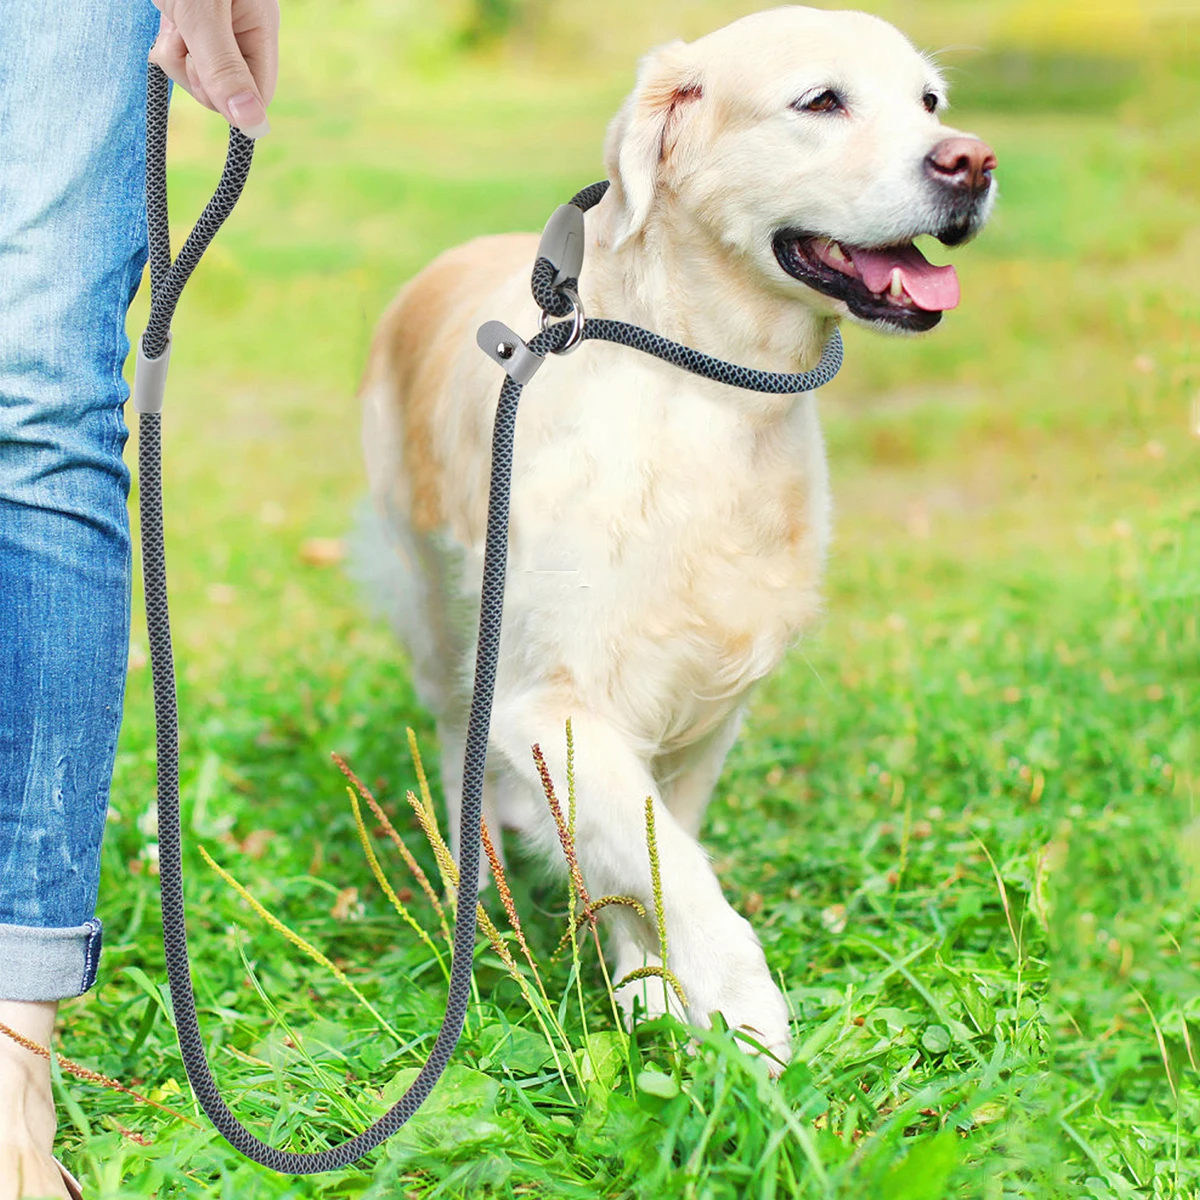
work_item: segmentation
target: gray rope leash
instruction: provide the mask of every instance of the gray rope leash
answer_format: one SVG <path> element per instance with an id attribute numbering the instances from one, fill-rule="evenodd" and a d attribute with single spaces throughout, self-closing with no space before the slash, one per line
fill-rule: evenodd
<path id="1" fill-rule="evenodd" d="M 168 605 L 162 507 L 161 412 L 171 340 L 170 322 L 187 279 L 239 197 L 252 161 L 253 141 L 232 128 L 225 168 L 215 193 L 173 264 L 170 251 L 166 188 L 167 80 L 158 66 L 150 66 L 147 97 L 147 193 L 152 299 L 149 323 L 140 342 L 133 400 L 139 415 L 139 492 L 145 598 L 155 700 L 161 893 L 165 956 L 181 1056 L 197 1101 L 222 1136 L 245 1157 L 282 1174 L 314 1174 L 348 1167 L 396 1132 L 417 1111 L 443 1073 L 461 1034 L 469 1002 L 476 931 L 483 781 L 500 642 L 506 569 L 511 480 L 517 411 L 523 386 L 550 353 L 567 353 L 585 339 L 603 340 L 629 346 L 702 376 L 742 388 L 779 394 L 811 391 L 832 379 L 841 365 L 842 345 L 836 330 L 814 371 L 798 374 L 762 372 L 726 363 L 632 325 L 612 320 L 585 320 L 575 287 L 582 264 L 582 213 L 605 195 L 607 181 L 586 188 L 552 217 L 534 272 L 533 286 L 543 311 L 543 330 L 526 343 L 497 321 L 480 329 L 479 344 L 506 369 L 495 418 L 476 668 L 466 739 L 460 837 L 459 885 L 448 999 L 444 1018 L 428 1060 L 402 1098 L 365 1131 L 322 1152 L 298 1153 L 272 1148 L 241 1125 L 222 1099 L 208 1063 L 199 1026 L 188 955 L 182 870 L 178 758 L 178 713 Z M 572 316 L 571 320 L 548 323 L 549 316 Z"/>
<path id="2" fill-rule="evenodd" d="M 367 1130 L 327 1150 L 309 1154 L 278 1150 L 257 1138 L 239 1123 L 222 1099 L 208 1064 L 199 1027 L 188 956 L 182 871 L 178 760 L 178 715 L 168 605 L 162 511 L 161 408 L 170 348 L 170 322 L 186 280 L 238 199 L 250 167 L 254 142 L 232 128 L 225 169 L 215 193 L 172 266 L 168 232 L 165 164 L 169 85 L 159 67 L 150 65 L 147 96 L 147 205 L 151 255 L 151 317 L 139 346 L 133 405 L 139 413 L 139 483 L 144 585 L 156 714 L 160 880 L 165 955 L 176 1027 L 184 1065 L 198 1103 L 221 1134 L 244 1156 L 281 1174 L 311 1174 L 346 1168 L 390 1137 L 416 1112 L 443 1072 L 461 1033 L 469 1001 L 475 941 L 483 770 L 496 659 L 484 663 L 487 636 L 481 628 L 481 659 L 469 724 L 459 888 L 447 1012 L 427 1062 L 402 1098 Z M 491 575 L 503 582 L 507 521 L 507 505 L 495 505 L 503 523 L 488 528 Z M 498 612 L 491 638 L 499 640 Z"/>

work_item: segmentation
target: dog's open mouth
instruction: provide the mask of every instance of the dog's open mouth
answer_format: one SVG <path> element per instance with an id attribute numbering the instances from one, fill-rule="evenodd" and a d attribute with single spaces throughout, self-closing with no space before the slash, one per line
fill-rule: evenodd
<path id="1" fill-rule="evenodd" d="M 934 266 L 913 243 L 883 248 L 858 247 L 827 238 L 782 230 L 774 238 L 774 251 L 779 264 L 790 275 L 814 289 L 846 303 L 852 313 L 863 320 L 887 324 L 902 330 L 917 332 L 931 329 L 940 321 L 942 312 L 958 305 L 961 293 L 954 266 Z"/>

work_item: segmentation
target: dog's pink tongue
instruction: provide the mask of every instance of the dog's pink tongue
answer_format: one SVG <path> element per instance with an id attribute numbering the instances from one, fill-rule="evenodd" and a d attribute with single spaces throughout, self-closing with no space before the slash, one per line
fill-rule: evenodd
<path id="1" fill-rule="evenodd" d="M 873 292 L 879 294 L 888 290 L 894 269 L 899 268 L 904 289 L 917 307 L 927 311 L 943 311 L 956 307 L 960 300 L 960 287 L 955 268 L 950 265 L 938 267 L 930 263 L 914 244 L 881 250 L 870 250 L 853 247 L 851 255 L 865 285 Z"/>

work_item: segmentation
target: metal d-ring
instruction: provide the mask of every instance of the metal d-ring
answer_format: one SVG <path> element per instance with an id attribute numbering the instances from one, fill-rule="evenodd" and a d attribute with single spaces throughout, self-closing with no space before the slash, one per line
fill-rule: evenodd
<path id="1" fill-rule="evenodd" d="M 557 289 L 569 302 L 572 307 L 571 320 L 572 326 L 568 337 L 562 346 L 554 350 L 554 354 L 565 355 L 576 349 L 583 339 L 583 332 L 586 319 L 581 299 L 576 289 L 569 286 L 561 286 Z M 542 310 L 539 320 L 540 331 L 544 333 L 550 326 L 550 312 Z"/>

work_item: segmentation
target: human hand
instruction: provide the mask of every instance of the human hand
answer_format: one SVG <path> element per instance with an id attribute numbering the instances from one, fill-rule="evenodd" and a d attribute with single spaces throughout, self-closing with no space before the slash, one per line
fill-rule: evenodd
<path id="1" fill-rule="evenodd" d="M 204 106 L 220 114 L 249 137 L 258 138 L 270 131 L 265 108 L 273 96 L 277 78 L 279 13 L 278 0 L 152 0 L 161 13 L 160 32 L 148 58 Z"/>

